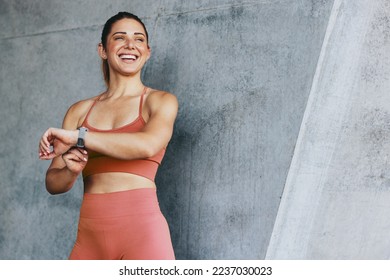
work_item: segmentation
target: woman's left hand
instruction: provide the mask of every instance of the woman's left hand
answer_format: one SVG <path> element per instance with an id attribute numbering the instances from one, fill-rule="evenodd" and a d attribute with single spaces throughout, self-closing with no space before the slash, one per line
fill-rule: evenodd
<path id="1" fill-rule="evenodd" d="M 39 143 L 39 158 L 45 160 L 53 159 L 54 158 L 65 153 L 72 147 L 77 143 L 78 130 L 69 130 L 54 128 L 49 128 L 42 136 Z"/>

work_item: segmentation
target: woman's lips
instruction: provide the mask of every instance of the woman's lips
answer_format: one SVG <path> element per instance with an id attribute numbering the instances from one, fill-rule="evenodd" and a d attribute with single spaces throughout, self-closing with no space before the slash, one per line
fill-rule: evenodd
<path id="1" fill-rule="evenodd" d="M 123 60 L 131 61 L 135 61 L 138 57 L 136 55 L 130 54 L 120 54 L 119 57 Z"/>

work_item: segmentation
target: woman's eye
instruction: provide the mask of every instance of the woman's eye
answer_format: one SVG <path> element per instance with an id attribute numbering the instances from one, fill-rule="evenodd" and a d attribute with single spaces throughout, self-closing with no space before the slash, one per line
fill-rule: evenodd
<path id="1" fill-rule="evenodd" d="M 137 38 L 136 41 L 140 42 L 144 42 L 144 39 L 142 38 Z"/>
<path id="2" fill-rule="evenodd" d="M 122 40 L 124 38 L 122 37 L 115 37 L 114 40 Z"/>

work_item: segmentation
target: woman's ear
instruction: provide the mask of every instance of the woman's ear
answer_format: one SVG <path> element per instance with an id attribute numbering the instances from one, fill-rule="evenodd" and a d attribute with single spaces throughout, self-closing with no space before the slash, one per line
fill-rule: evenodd
<path id="1" fill-rule="evenodd" d="M 103 59 L 107 59 L 107 55 L 102 43 L 99 43 L 98 46 L 98 50 L 99 56 Z"/>

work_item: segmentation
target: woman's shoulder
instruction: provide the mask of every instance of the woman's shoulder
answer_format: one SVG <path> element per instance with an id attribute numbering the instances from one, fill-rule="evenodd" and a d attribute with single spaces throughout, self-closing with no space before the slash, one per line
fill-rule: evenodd
<path id="1" fill-rule="evenodd" d="M 99 95 L 86 99 L 81 100 L 71 105 L 68 109 L 64 119 L 64 123 L 71 123 L 76 125 L 77 127 L 80 126 L 87 114 L 90 109 L 96 100 L 99 98 L 100 94 Z"/>
<path id="2" fill-rule="evenodd" d="M 178 105 L 177 97 L 173 94 L 169 92 L 161 90 L 155 89 L 150 89 L 147 100 L 146 101 L 151 108 L 157 108 L 161 106 L 177 107 Z"/>
<path id="3" fill-rule="evenodd" d="M 87 99 L 85 99 L 78 101 L 70 106 L 68 110 L 71 111 L 76 112 L 88 110 L 93 103 L 98 99 L 100 95 L 98 95 Z"/>

